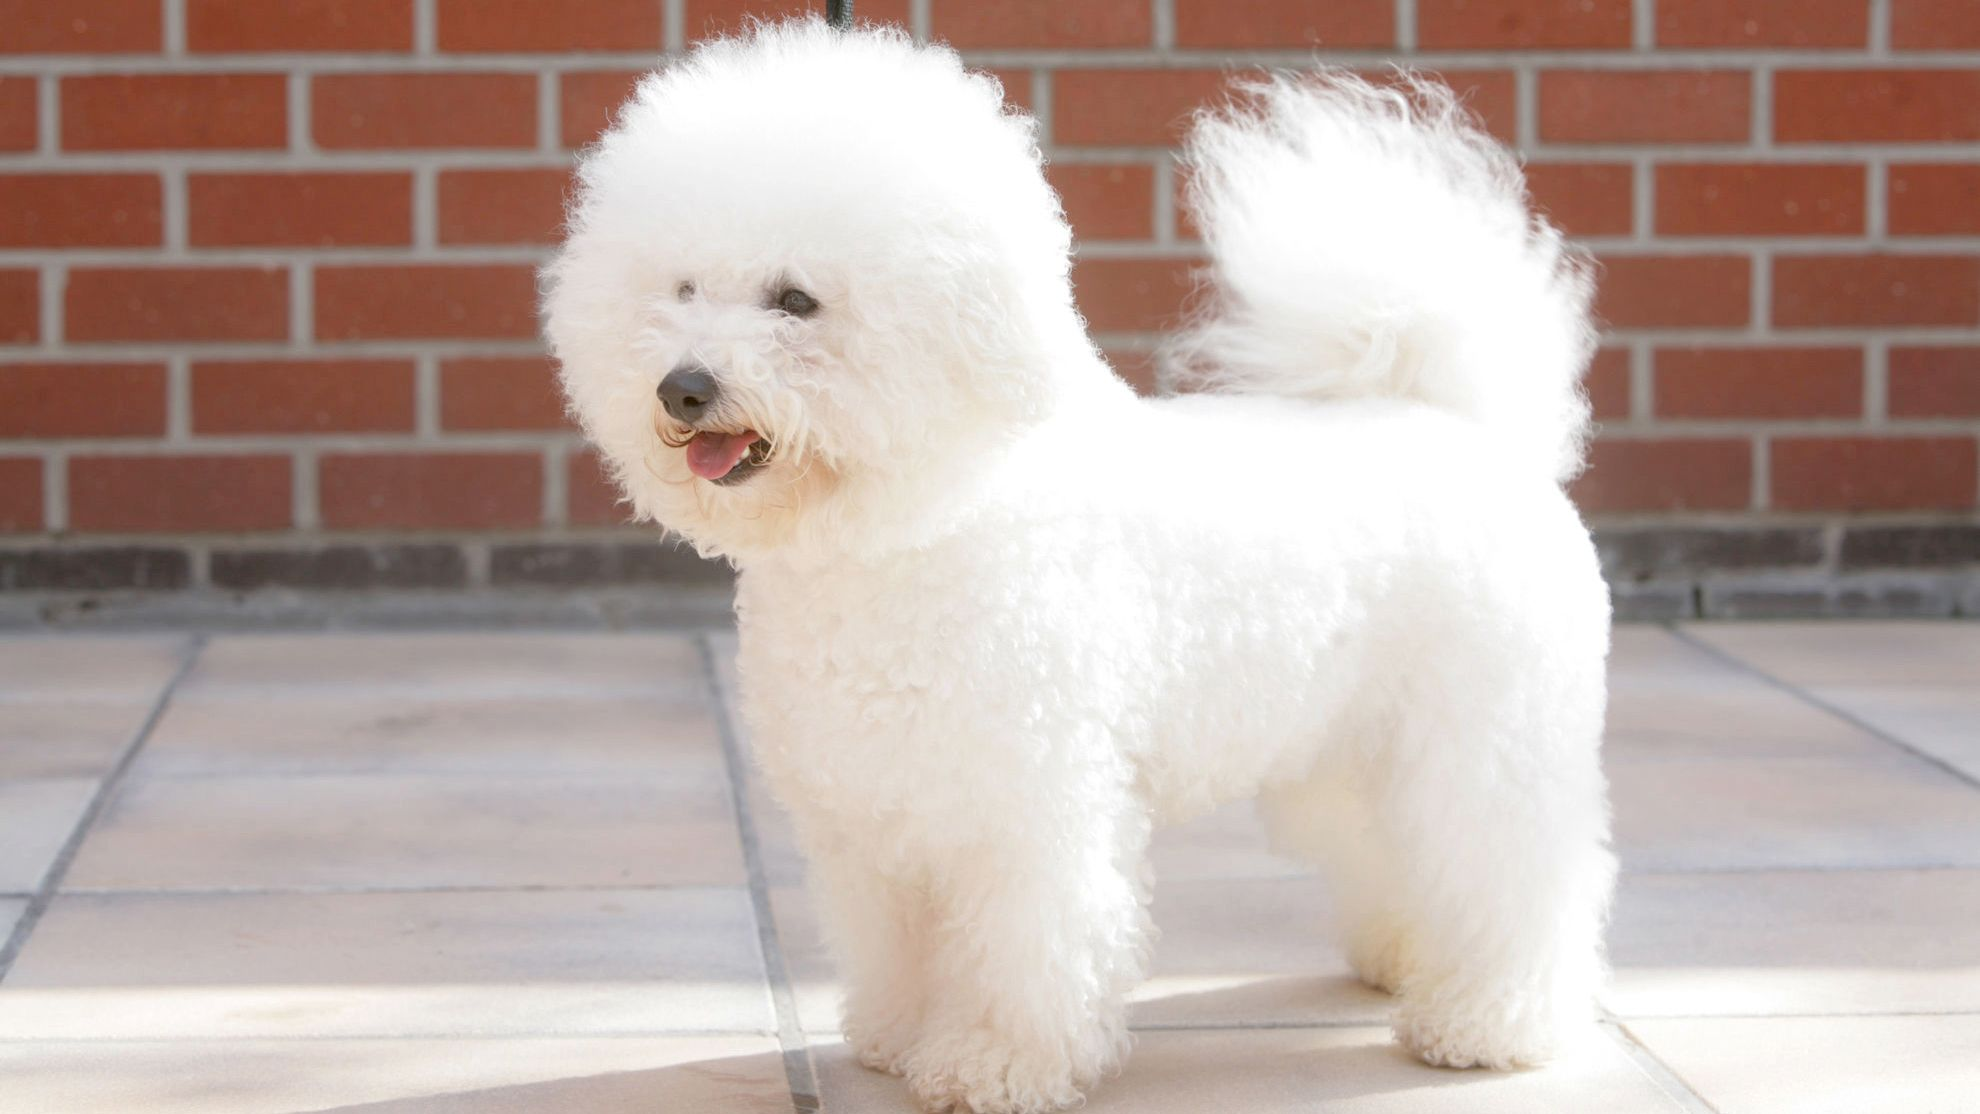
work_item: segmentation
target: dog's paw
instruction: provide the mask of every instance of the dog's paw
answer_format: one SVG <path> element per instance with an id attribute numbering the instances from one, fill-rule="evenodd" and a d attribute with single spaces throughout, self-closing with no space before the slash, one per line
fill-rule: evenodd
<path id="1" fill-rule="evenodd" d="M 905 1074 L 916 1099 L 933 1114 L 1048 1114 L 1080 1104 L 1083 1090 L 1094 1082 L 1099 1071 L 1077 1073 L 1066 1049 L 1017 1047 L 987 1031 L 977 1030 L 925 1042 L 908 1057 Z"/>
<path id="2" fill-rule="evenodd" d="M 1407 935 L 1402 929 L 1386 925 L 1378 926 L 1370 925 L 1353 934 L 1346 943 L 1346 956 L 1350 966 L 1359 980 L 1370 987 L 1392 994 L 1400 992 L 1410 968 Z"/>
<path id="3" fill-rule="evenodd" d="M 1393 1027 L 1398 1040 L 1417 1057 L 1432 1065 L 1451 1068 L 1480 1068 L 1502 1071 L 1539 1066 L 1554 1058 L 1560 1043 L 1560 1026 L 1554 1022 L 1551 1010 L 1522 1009 L 1502 998 L 1475 1002 L 1446 1000 L 1430 1006 L 1406 1001 Z"/>
<path id="4" fill-rule="evenodd" d="M 896 1075 L 904 1074 L 905 1063 L 919 1036 L 919 1019 L 912 1011 L 905 1009 L 887 1012 L 870 1007 L 862 1011 L 854 1010 L 849 1004 L 841 1019 L 841 1027 L 847 1042 L 861 1064 L 870 1069 Z"/>
<path id="5" fill-rule="evenodd" d="M 895 1075 L 904 1074 L 906 1061 L 912 1049 L 912 1038 L 906 1034 L 883 1033 L 878 1035 L 849 1030 L 846 1034 L 847 1041 L 861 1065 L 869 1069 Z"/>

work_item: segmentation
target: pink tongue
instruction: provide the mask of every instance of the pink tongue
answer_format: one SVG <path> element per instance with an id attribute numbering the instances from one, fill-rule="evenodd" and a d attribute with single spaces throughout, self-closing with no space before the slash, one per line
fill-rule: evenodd
<path id="1" fill-rule="evenodd" d="M 686 447 L 686 459 L 691 471 L 701 478 L 713 480 L 727 475 L 760 437 L 754 430 L 733 434 L 703 432 L 695 434 Z"/>

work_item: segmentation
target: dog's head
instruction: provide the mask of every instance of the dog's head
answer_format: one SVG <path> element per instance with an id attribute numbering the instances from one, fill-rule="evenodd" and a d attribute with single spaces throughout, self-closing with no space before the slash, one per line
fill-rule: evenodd
<path id="1" fill-rule="evenodd" d="M 1005 110 L 996 80 L 966 72 L 950 50 L 917 46 L 896 31 L 835 32 L 814 19 L 759 26 L 739 38 L 714 41 L 643 82 L 608 134 L 583 157 L 565 246 L 546 272 L 546 327 L 573 410 L 640 514 L 687 536 L 705 551 L 744 555 L 873 528 L 874 513 L 908 514 L 967 469 L 970 458 L 1048 412 L 1057 390 L 1054 354 L 1085 343 L 1070 295 L 1068 231 L 1042 172 L 1030 118 Z"/>

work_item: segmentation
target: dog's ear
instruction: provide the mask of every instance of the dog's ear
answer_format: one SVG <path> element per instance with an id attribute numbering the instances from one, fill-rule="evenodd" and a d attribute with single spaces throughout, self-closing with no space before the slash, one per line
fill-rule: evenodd
<path id="1" fill-rule="evenodd" d="M 1047 348 L 1038 334 L 1035 307 L 1029 304 L 1038 292 L 1025 290 L 1007 268 L 989 267 L 978 271 L 972 287 L 954 306 L 963 363 L 959 370 L 971 392 L 983 403 L 1011 420 L 1028 421 L 1041 417 L 1049 408 L 1049 375 L 1040 364 L 1047 359 Z"/>
<path id="2" fill-rule="evenodd" d="M 844 306 L 852 324 L 840 333 L 848 366 L 865 371 L 894 403 L 912 405 L 932 423 L 984 421 L 1000 425 L 1029 423 L 1048 411 L 1052 397 L 1048 382 L 1050 339 L 1041 329 L 1055 300 L 980 237 L 941 227 L 924 227 L 900 238 L 915 249 L 892 260 L 884 272 L 853 273 Z M 1070 308 L 1070 293 L 1058 295 L 1059 318 L 1078 323 Z"/>
<path id="3" fill-rule="evenodd" d="M 980 405 L 1004 420 L 1025 423 L 1043 418 L 1054 406 L 1068 359 L 1087 348 L 1083 326 L 1075 310 L 1066 269 L 1022 265 L 1017 259 L 989 257 L 993 252 L 980 248 L 981 256 L 944 292 L 953 324 L 957 376 Z"/>

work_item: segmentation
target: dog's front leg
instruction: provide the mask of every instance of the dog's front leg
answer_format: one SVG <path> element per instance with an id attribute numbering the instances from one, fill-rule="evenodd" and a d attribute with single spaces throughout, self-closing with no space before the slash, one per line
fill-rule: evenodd
<path id="1" fill-rule="evenodd" d="M 919 1035 L 927 998 L 926 973 L 930 911 L 925 891 L 879 874 L 872 854 L 843 850 L 814 857 L 808 875 L 828 942 L 837 960 L 845 988 L 841 1004 L 841 1024 L 848 1043 L 864 1066 L 897 1074 Z"/>
<path id="2" fill-rule="evenodd" d="M 1124 994 L 1142 972 L 1147 935 L 1143 896 L 1137 877 L 1147 827 L 1139 812 L 1122 805 L 1041 817 L 1006 816 L 936 866 L 936 922 L 928 955 L 930 1001 L 920 1040 L 904 1065 L 915 1094 L 930 1110 L 960 1110 L 986 1114 L 1032 1114 L 1076 1105 L 1083 1090 L 1118 1065 L 1126 1047 Z"/>

